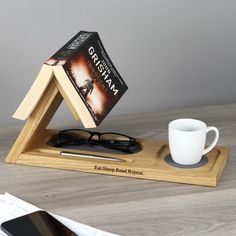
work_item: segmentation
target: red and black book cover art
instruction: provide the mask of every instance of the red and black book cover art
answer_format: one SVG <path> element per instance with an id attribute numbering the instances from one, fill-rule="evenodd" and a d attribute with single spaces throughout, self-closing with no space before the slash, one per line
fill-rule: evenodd
<path id="1" fill-rule="evenodd" d="M 71 49 L 66 53 L 65 48 L 74 43 L 73 39 L 59 51 L 51 58 L 48 60 L 55 60 L 54 64 L 62 65 L 69 78 L 90 112 L 96 124 L 98 126 L 111 110 L 128 88 L 111 61 L 97 33 L 93 32 L 80 44 L 72 54 Z M 66 57 L 61 56 L 63 55 L 67 55 Z M 88 34 L 90 32 L 84 32 Z"/>

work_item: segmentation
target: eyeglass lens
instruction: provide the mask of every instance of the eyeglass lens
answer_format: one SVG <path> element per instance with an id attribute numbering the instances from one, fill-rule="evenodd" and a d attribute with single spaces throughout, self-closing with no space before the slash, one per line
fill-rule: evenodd
<path id="1" fill-rule="evenodd" d="M 126 146 L 130 145 L 130 138 L 122 135 L 120 134 L 108 133 L 104 133 L 97 135 L 92 135 L 90 132 L 82 130 L 70 130 L 62 132 L 61 138 L 61 142 L 64 143 L 70 143 L 83 144 L 89 141 L 92 141 L 96 143 L 100 143 L 101 145 L 108 146 L 118 147 L 121 146 Z M 92 136 L 92 139 L 93 140 L 90 140 L 91 136 Z"/>

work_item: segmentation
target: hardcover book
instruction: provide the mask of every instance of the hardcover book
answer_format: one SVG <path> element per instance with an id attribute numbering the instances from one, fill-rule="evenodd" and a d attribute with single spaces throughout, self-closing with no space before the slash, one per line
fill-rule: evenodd
<path id="1" fill-rule="evenodd" d="M 13 116 L 19 119 L 26 119 L 31 113 L 45 90 L 52 79 L 55 78 L 58 85 L 62 89 L 70 103 L 72 104 L 74 112 L 76 112 L 85 127 L 90 128 L 98 126 L 108 114 L 128 88 L 124 81 L 110 59 L 101 41 L 97 32 L 90 32 L 80 31 L 58 51 L 44 63 L 39 74 L 27 95 Z"/>

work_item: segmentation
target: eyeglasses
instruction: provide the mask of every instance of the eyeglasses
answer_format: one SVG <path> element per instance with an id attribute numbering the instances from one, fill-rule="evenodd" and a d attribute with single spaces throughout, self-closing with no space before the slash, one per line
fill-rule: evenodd
<path id="1" fill-rule="evenodd" d="M 107 133 L 93 132 L 81 129 L 66 129 L 68 130 L 63 130 L 59 132 L 58 136 L 59 140 L 58 147 L 64 147 L 68 145 L 81 145 L 85 144 L 100 145 L 106 148 L 114 149 L 122 151 L 128 152 L 131 147 L 135 146 L 136 142 L 136 141 L 133 137 L 129 137 L 129 136 L 117 133 Z"/>

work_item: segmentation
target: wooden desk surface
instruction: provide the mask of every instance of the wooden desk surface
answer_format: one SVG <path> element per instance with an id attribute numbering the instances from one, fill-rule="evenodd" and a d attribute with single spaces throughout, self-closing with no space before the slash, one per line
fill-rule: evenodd
<path id="1" fill-rule="evenodd" d="M 145 180 L 141 180 L 130 178 L 76 172 L 42 168 L 16 165 L 5 164 L 4 160 L 20 129 L 16 128 L 1 128 L 0 143 L 0 193 L 8 192 L 49 211 L 68 217 L 79 222 L 121 235 L 143 235 L 148 236 L 155 235 L 215 235 L 236 235 L 236 104 L 209 106 L 187 109 L 166 111 L 155 113 L 126 115 L 122 116 L 111 116 L 105 120 L 98 130 L 103 131 L 116 131 L 138 137 L 154 139 L 167 139 L 167 125 L 170 120 L 182 117 L 189 117 L 201 119 L 209 125 L 217 126 L 220 131 L 219 145 L 226 146 L 230 149 L 230 158 L 221 179 L 219 186 L 215 188 Z M 76 127 L 81 126 L 75 123 L 64 125 L 53 123 L 53 127 L 59 128 Z"/>

